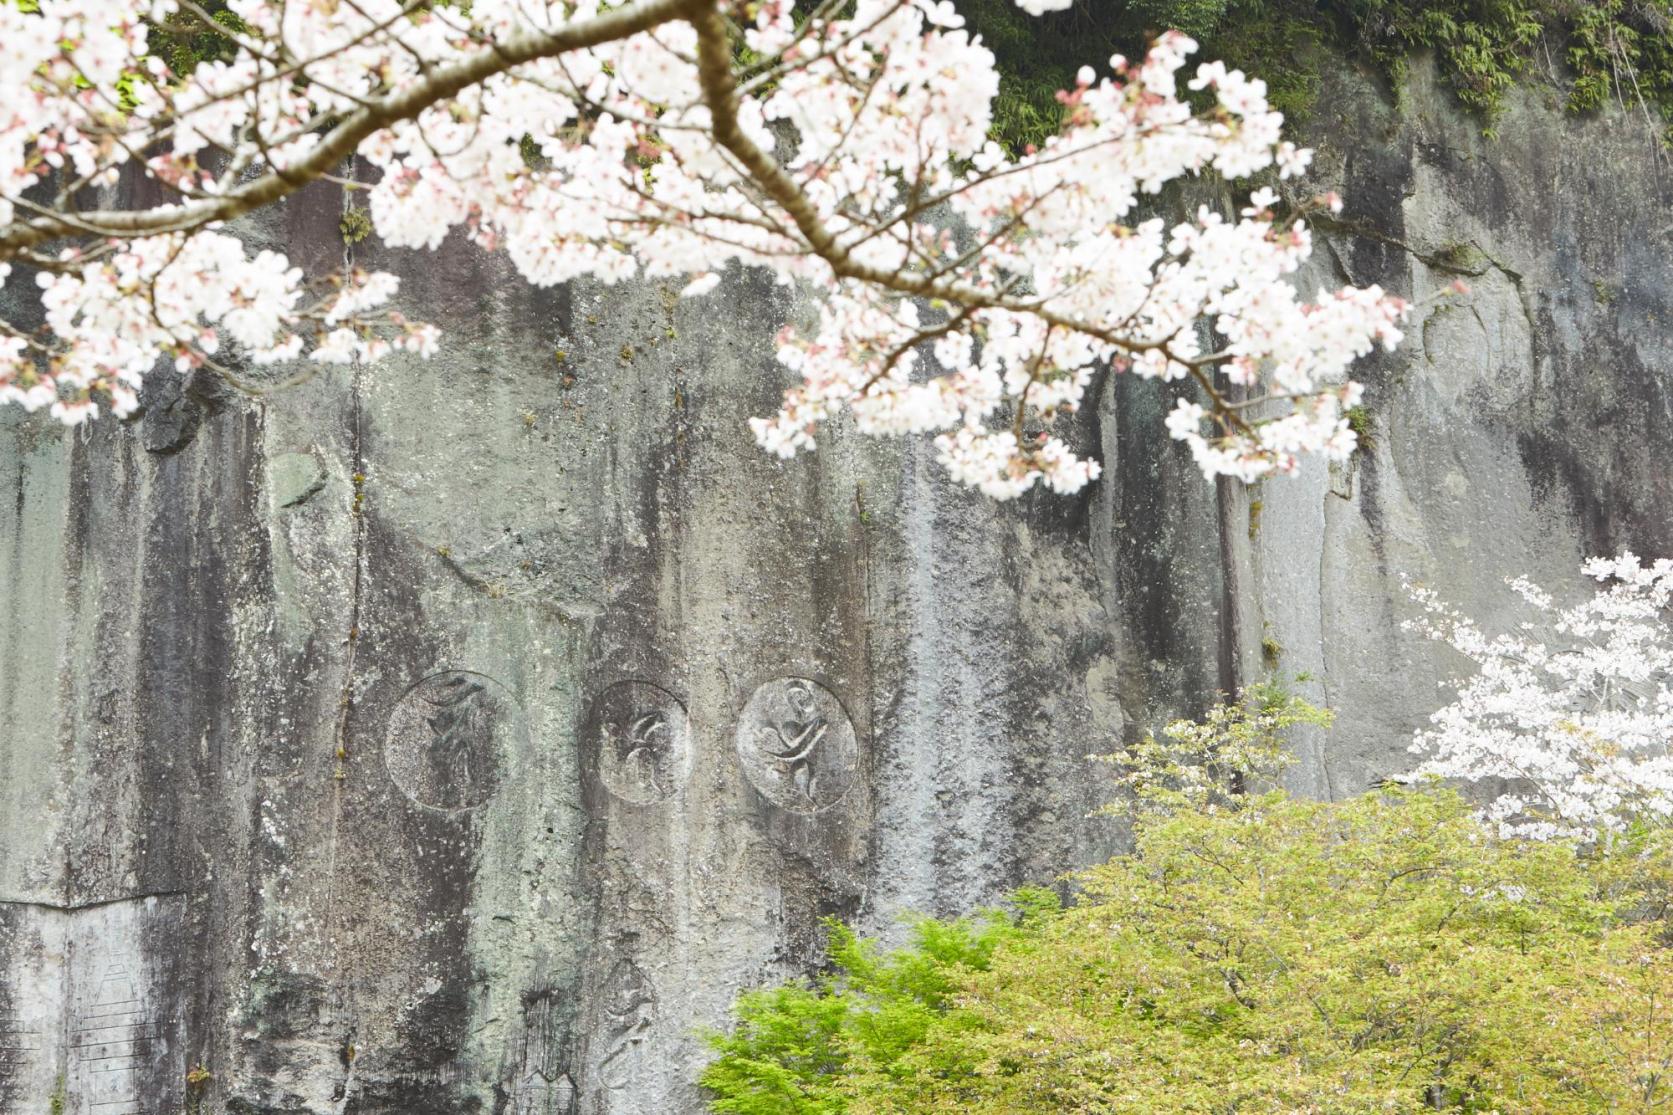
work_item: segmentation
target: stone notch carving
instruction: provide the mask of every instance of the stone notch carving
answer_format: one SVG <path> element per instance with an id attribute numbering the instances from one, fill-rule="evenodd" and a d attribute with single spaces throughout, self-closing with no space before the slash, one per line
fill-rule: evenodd
<path id="1" fill-rule="evenodd" d="M 577 1093 L 569 1073 L 560 1072 L 554 1080 L 538 1070 L 532 1070 L 518 1083 L 510 1108 L 511 1115 L 573 1115 Z"/>
<path id="2" fill-rule="evenodd" d="M 744 770 L 752 785 L 773 804 L 794 812 L 809 813 L 828 808 L 844 798 L 858 772 L 858 752 L 854 728 L 839 698 L 818 683 L 802 677 L 779 677 L 766 682 L 754 691 L 742 710 L 736 733 L 736 748 Z"/>
<path id="3" fill-rule="evenodd" d="M 629 959 L 621 958 L 612 968 L 602 989 L 598 1038 L 604 1047 L 596 1068 L 599 1080 L 608 1090 L 624 1089 L 641 1074 L 644 1043 L 657 1016 L 658 1000 L 654 987 L 646 974 Z"/>
<path id="4" fill-rule="evenodd" d="M 486 805 L 501 786 L 505 764 L 526 731 L 520 707 L 507 689 L 488 675 L 453 669 L 426 677 L 406 692 L 396 704 L 390 718 L 385 745 L 385 764 L 392 779 L 408 797 L 422 806 L 456 813 Z"/>
<path id="5" fill-rule="evenodd" d="M 615 796 L 633 804 L 648 805 L 668 801 L 680 792 L 689 777 L 692 759 L 691 728 L 686 709 L 671 693 L 650 682 L 633 680 L 614 683 L 605 689 L 593 703 L 591 736 L 597 749 L 597 770 L 600 781 Z"/>
<path id="6" fill-rule="evenodd" d="M 566 1039 L 566 1027 L 561 1008 L 562 992 L 550 987 L 523 996 L 524 1033 L 520 1069 L 521 1074 L 513 1089 L 509 1115 L 573 1115 L 578 1093 L 571 1076 L 565 1067 L 570 1044 Z"/>
<path id="7" fill-rule="evenodd" d="M 148 1115 L 179 1110 L 184 1099 L 184 1044 L 176 1006 L 166 998 L 166 989 L 175 985 L 184 906 L 181 896 L 160 896 L 71 909 L 23 904 L 0 904 L 0 1003 L 7 1004 L 0 1020 L 0 1115 L 34 1115 L 59 1096 L 55 1109 L 66 1115 Z"/>

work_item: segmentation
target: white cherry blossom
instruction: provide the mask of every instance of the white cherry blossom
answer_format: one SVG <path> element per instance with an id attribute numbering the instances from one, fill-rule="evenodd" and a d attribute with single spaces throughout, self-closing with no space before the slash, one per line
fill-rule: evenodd
<path id="1" fill-rule="evenodd" d="M 1523 577 L 1508 582 L 1537 618 L 1492 635 L 1424 588 L 1410 589 L 1425 614 L 1407 626 L 1447 643 L 1472 661 L 1477 671 L 1459 685 L 1455 699 L 1437 712 L 1411 749 L 1425 758 L 1418 773 L 1471 781 L 1506 779 L 1510 788 L 1491 803 L 1486 813 L 1508 833 L 1539 837 L 1563 835 L 1590 837 L 1640 820 L 1664 825 L 1673 819 L 1673 559 L 1645 563 L 1628 552 L 1618 557 L 1592 559 L 1583 570 L 1601 586 L 1595 595 L 1573 607 L 1557 608 L 1550 595 Z"/>

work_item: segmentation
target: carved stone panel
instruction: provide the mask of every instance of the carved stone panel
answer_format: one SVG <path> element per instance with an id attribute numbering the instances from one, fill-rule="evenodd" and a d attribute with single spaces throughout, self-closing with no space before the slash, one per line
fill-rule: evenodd
<path id="1" fill-rule="evenodd" d="M 736 747 L 744 770 L 752 785 L 773 804 L 794 812 L 810 813 L 833 806 L 845 796 L 858 774 L 858 750 L 854 728 L 838 697 L 818 683 L 798 676 L 771 679 L 755 690 L 742 710 L 736 733 Z"/>
<path id="2" fill-rule="evenodd" d="M 0 1015 L 0 1111 L 8 1112 L 18 1108 L 28 1090 L 27 1078 L 41 1075 L 34 1069 L 44 1050 L 42 1033 L 32 1021 L 12 1010 Z"/>
<path id="3" fill-rule="evenodd" d="M 647 681 L 622 681 L 605 688 L 593 704 L 590 735 L 597 750 L 597 770 L 600 781 L 615 796 L 633 804 L 646 805 L 668 801 L 679 793 L 689 776 L 692 761 L 691 728 L 685 707 L 671 693 Z"/>
<path id="4" fill-rule="evenodd" d="M 385 746 L 385 763 L 392 779 L 412 801 L 429 808 L 457 812 L 486 805 L 500 787 L 509 757 L 515 753 L 526 730 L 521 709 L 508 690 L 485 674 L 456 670 L 434 674 L 418 682 L 398 701 L 390 717 Z"/>
<path id="5" fill-rule="evenodd" d="M 0 1115 L 34 1115 L 50 1106 L 66 1115 L 154 1115 L 179 1109 L 186 1065 L 177 1003 L 169 1001 L 167 989 L 175 985 L 184 902 L 177 896 L 143 898 L 75 909 L 28 905 L 0 905 L 0 999 L 7 1007 L 0 1024 Z"/>
<path id="6" fill-rule="evenodd" d="M 137 1110 L 139 1105 L 139 1076 L 155 1042 L 166 1041 L 167 1020 L 153 1017 L 131 958 L 117 942 L 100 942 L 81 966 L 71 1010 L 70 1062 L 86 1107 L 95 1112 Z"/>
<path id="7" fill-rule="evenodd" d="M 568 1069 L 572 1048 L 571 1021 L 563 1009 L 564 993 L 557 988 L 547 987 L 522 995 L 523 1021 L 522 1048 L 510 1106 L 510 1115 L 573 1115 L 578 1093 Z"/>

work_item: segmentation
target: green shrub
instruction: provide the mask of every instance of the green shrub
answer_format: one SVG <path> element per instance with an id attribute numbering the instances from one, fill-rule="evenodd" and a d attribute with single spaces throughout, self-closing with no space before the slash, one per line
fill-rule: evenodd
<path id="1" fill-rule="evenodd" d="M 1231 812 L 1189 812 L 1141 824 L 1135 852 L 1078 876 L 1083 897 L 1069 910 L 1033 905 L 1029 917 L 920 924 L 913 947 L 883 957 L 842 930 L 833 935 L 833 974 L 816 986 L 752 992 L 740 1000 L 738 1033 L 715 1041 L 720 1057 L 703 1076 L 715 1112 L 804 1115 L 926 1115 L 930 1113 L 1305 1112 L 1648 1112 L 1673 1104 L 1673 962 L 1663 938 L 1668 855 L 1640 841 L 1584 854 L 1570 845 L 1501 841 L 1480 826 L 1458 796 L 1435 790 L 1388 790 L 1336 805 L 1295 801 L 1272 793 Z"/>
<path id="2" fill-rule="evenodd" d="M 752 991 L 739 998 L 735 1033 L 711 1038 L 719 1057 L 702 1076 L 714 1111 L 742 1115 L 884 1115 L 1173 1112 L 1212 1113 L 1641 1112 L 1673 1107 L 1673 830 L 1644 826 L 1601 846 L 1501 840 L 1458 795 L 1434 785 L 1386 788 L 1340 804 L 1296 801 L 1271 787 L 1288 761 L 1284 734 L 1297 725 L 1328 726 L 1331 717 L 1273 683 L 1261 683 L 1195 721 L 1178 720 L 1117 754 L 1117 813 L 1131 819 L 1134 851 L 1073 877 L 1079 897 L 1066 909 L 1049 892 L 1023 891 L 1010 908 L 952 922 L 917 921 L 909 947 L 889 954 L 832 923 L 827 974 L 815 983 Z"/>
<path id="3" fill-rule="evenodd" d="M 829 975 L 814 985 L 794 984 L 744 993 L 733 1008 L 738 1023 L 732 1034 L 709 1036 L 720 1056 L 703 1072 L 702 1083 L 714 1097 L 710 1110 L 731 1115 L 830 1115 L 847 1110 L 846 1076 L 857 1063 L 882 1072 L 908 1052 L 922 1055 L 927 1034 L 943 1018 L 971 973 L 988 971 L 999 945 L 1025 935 L 1060 908 L 1050 891 L 1020 891 L 1008 909 L 986 911 L 951 923 L 923 917 L 913 924 L 910 947 L 886 954 L 838 922 L 827 921 Z"/>

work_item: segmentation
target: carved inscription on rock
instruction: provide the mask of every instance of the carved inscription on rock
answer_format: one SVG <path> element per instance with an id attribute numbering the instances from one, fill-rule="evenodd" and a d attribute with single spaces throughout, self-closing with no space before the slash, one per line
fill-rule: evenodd
<path id="1" fill-rule="evenodd" d="M 467 671 L 446 671 L 422 679 L 398 701 L 389 721 L 384 757 L 391 778 L 416 803 L 439 810 L 458 811 L 479 807 L 489 801 L 500 787 L 508 757 L 516 752 L 525 728 L 521 711 L 512 695 L 491 677 Z"/>
<path id="2" fill-rule="evenodd" d="M 100 941 L 83 967 L 85 980 L 72 1010 L 70 1045 L 71 1073 L 83 1083 L 84 1102 L 89 1111 L 101 1115 L 138 1115 L 143 1071 L 156 1054 L 155 1045 L 167 1042 L 167 1022 L 154 1017 L 129 959 L 116 941 Z"/>
<path id="3" fill-rule="evenodd" d="M 645 806 L 666 801 L 679 794 L 690 774 L 692 756 L 690 723 L 684 706 L 669 692 L 647 681 L 622 681 L 607 687 L 595 701 L 592 713 L 592 732 L 597 751 L 597 770 L 601 782 L 612 794 L 628 802 Z"/>
<path id="4" fill-rule="evenodd" d="M 744 770 L 753 786 L 769 800 L 784 809 L 806 813 L 824 809 L 840 801 L 857 778 L 858 749 L 852 724 L 838 697 L 815 681 L 798 677 L 782 677 L 770 680 L 755 690 L 742 711 L 736 733 L 736 746 Z"/>
<path id="5" fill-rule="evenodd" d="M 601 994 L 601 1015 L 598 1035 L 603 1044 L 603 1052 L 598 1063 L 598 1078 L 605 1087 L 614 1090 L 625 1088 L 642 1072 L 643 1047 L 657 1016 L 658 1000 L 653 986 L 643 971 L 629 959 L 617 960 L 607 978 Z"/>
<path id="6" fill-rule="evenodd" d="M 27 1079 L 38 1074 L 34 1070 L 43 1053 L 42 1035 L 37 1025 L 19 1013 L 10 1011 L 0 1014 L 0 1112 L 10 1111 L 21 1104 L 28 1091 Z"/>

